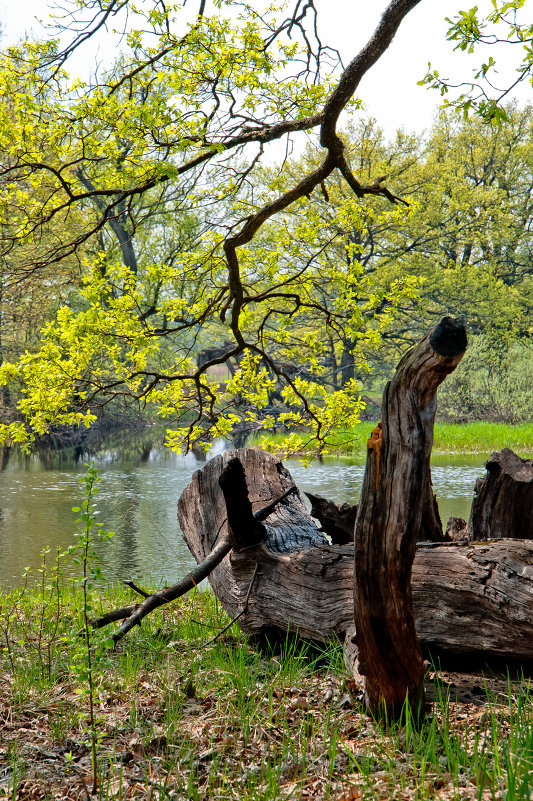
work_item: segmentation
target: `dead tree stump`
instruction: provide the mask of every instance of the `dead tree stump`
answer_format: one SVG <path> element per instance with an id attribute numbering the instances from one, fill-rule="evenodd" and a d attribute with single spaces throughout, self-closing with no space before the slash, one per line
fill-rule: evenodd
<path id="1" fill-rule="evenodd" d="M 385 389 L 382 405 L 383 422 L 368 442 L 367 463 L 355 529 L 355 583 L 354 600 L 358 655 L 357 671 L 365 677 L 365 696 L 370 709 L 392 716 L 399 714 L 407 700 L 414 712 L 422 709 L 424 665 L 413 616 L 411 586 L 411 571 L 417 543 L 428 507 L 426 501 L 432 495 L 430 466 L 437 387 L 456 368 L 466 348 L 465 325 L 445 317 L 423 340 L 402 358 L 393 379 Z"/>
<path id="2" fill-rule="evenodd" d="M 332 544 L 337 545 L 342 545 L 350 543 L 354 541 L 354 528 L 357 512 L 357 505 L 352 505 L 344 502 L 340 507 L 333 502 L 326 499 L 321 496 L 306 492 L 306 495 L 311 503 L 311 516 L 318 520 L 321 526 L 321 531 L 330 537 Z"/>
<path id="3" fill-rule="evenodd" d="M 502 538 L 533 539 L 533 459 L 522 459 L 510 449 L 506 448 L 501 451 L 494 453 L 486 463 L 487 474 L 477 482 L 467 531 L 470 539 L 479 540 Z"/>

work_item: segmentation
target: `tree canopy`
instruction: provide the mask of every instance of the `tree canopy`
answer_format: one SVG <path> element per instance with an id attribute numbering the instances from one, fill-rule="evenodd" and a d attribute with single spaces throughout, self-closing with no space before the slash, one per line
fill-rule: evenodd
<path id="1" fill-rule="evenodd" d="M 409 186 L 402 185 L 400 163 L 416 159 L 416 147 L 407 148 L 393 169 L 380 170 L 385 154 L 376 162 L 350 150 L 338 124 L 342 111 L 359 106 L 355 93 L 361 79 L 385 51 L 404 18 L 421 0 L 392 0 L 368 42 L 345 68 L 319 37 L 313 0 L 299 0 L 282 8 L 217 0 L 211 10 L 203 0 L 187 22 L 181 5 L 152 2 L 135 6 L 127 0 L 93 0 L 82 5 L 69 1 L 57 19 L 58 38 L 9 48 L 0 55 L 0 91 L 8 100 L 0 110 L 0 314 L 0 384 L 4 386 L 1 442 L 26 442 L 58 425 L 90 423 L 99 409 L 114 403 L 130 409 L 152 407 L 168 421 L 170 445 L 190 444 L 262 416 L 265 425 L 298 426 L 323 449 L 334 426 L 355 419 L 361 407 L 353 364 L 363 365 L 369 348 L 380 346 L 392 313 L 412 308 L 424 270 L 420 259 L 448 253 L 459 236 L 463 263 L 487 258 L 487 247 L 469 247 L 468 230 L 490 217 L 493 232 L 502 229 L 496 208 L 480 211 L 467 177 L 469 200 L 457 211 L 460 189 L 434 156 Z M 103 34 L 109 26 L 124 27 L 124 44 L 115 63 L 86 82 L 68 77 L 69 58 L 88 40 Z M 375 274 L 376 229 L 392 231 L 378 247 L 397 252 L 414 233 L 413 221 L 424 228 L 426 248 L 409 246 L 409 258 Z M 491 22 L 511 25 L 514 37 L 525 43 L 527 31 L 513 16 L 523 2 L 495 4 Z M 462 19 L 452 23 L 451 38 L 472 47 L 484 37 L 481 23 L 475 35 Z M 276 170 L 264 163 L 269 144 L 283 141 L 286 156 Z M 295 136 L 313 137 L 313 159 L 292 152 Z M 438 197 L 447 197 L 447 217 L 435 223 Z M 462 97 L 463 110 L 475 107 L 487 118 L 486 107 Z M 367 262 L 362 241 L 371 234 L 373 254 Z M 24 337 L 16 323 L 21 313 L 29 315 Z M 229 373 L 220 379 L 220 365 L 227 365 Z M 437 242 L 435 225 L 446 229 Z M 446 150 L 444 125 L 439 135 Z"/>

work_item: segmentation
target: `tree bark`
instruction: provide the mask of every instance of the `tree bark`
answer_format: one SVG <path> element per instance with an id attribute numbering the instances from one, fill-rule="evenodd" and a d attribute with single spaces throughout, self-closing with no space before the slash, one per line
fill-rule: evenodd
<path id="1" fill-rule="evenodd" d="M 402 358 L 393 379 L 385 389 L 382 403 L 383 427 L 374 431 L 368 443 L 367 462 L 355 528 L 355 582 L 354 605 L 358 652 L 358 672 L 365 677 L 365 694 L 368 706 L 377 713 L 385 711 L 389 717 L 398 715 L 407 701 L 417 716 L 423 708 L 423 679 L 425 671 L 422 654 L 414 623 L 410 582 L 412 566 L 430 491 L 430 466 L 437 387 L 456 368 L 466 348 L 466 334 L 464 325 L 446 317 L 417 345 Z"/>
<path id="2" fill-rule="evenodd" d="M 467 533 L 470 539 L 479 540 L 498 538 L 510 538 L 533 539 L 533 460 L 523 459 L 506 447 L 501 451 L 493 454 L 486 463 L 487 474 L 477 481 Z"/>
<path id="3" fill-rule="evenodd" d="M 305 494 L 311 503 L 311 516 L 320 522 L 321 531 L 326 534 L 334 545 L 343 545 L 354 541 L 354 529 L 358 506 L 345 503 L 340 507 L 333 502 L 326 499 L 320 496 L 307 492 Z"/>
<path id="4" fill-rule="evenodd" d="M 228 534 L 225 507 L 219 478 L 224 466 L 237 456 L 245 469 L 249 499 L 255 514 L 265 509 L 271 514 L 262 518 L 266 531 L 265 542 L 247 547 L 245 539 L 239 552 L 231 551 L 209 575 L 209 581 L 224 608 L 232 619 L 243 610 L 254 572 L 258 568 L 246 610 L 239 619 L 240 628 L 252 634 L 276 631 L 283 637 L 290 631 L 324 643 L 335 636 L 346 637 L 348 647 L 353 633 L 353 544 L 333 547 L 317 529 L 296 491 L 280 503 L 267 507 L 294 486 L 291 476 L 276 456 L 256 450 L 238 450 L 218 456 L 197 472 L 181 496 L 178 507 L 179 520 L 186 542 L 198 562 L 202 562 Z M 490 655 L 511 659 L 533 660 L 533 541 L 503 541 L 475 544 L 418 544 L 412 574 L 412 591 L 415 626 L 422 644 L 449 653 Z"/>

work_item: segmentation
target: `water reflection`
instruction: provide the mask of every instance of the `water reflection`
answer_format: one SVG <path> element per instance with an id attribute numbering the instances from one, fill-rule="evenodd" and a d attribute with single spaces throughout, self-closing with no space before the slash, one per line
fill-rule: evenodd
<path id="1" fill-rule="evenodd" d="M 179 531 L 176 518 L 176 502 L 197 466 L 194 457 L 183 457 L 150 448 L 150 454 L 137 454 L 136 458 L 121 458 L 117 450 L 105 451 L 94 455 L 94 461 L 102 476 L 96 501 L 100 519 L 106 529 L 116 531 L 116 536 L 109 542 L 96 547 L 104 574 L 111 581 L 127 578 L 150 581 L 174 581 L 193 565 L 193 561 Z M 66 548 L 73 543 L 78 526 L 72 507 L 81 505 L 82 491 L 79 479 L 85 469 L 82 462 L 57 465 L 47 469 L 37 457 L 12 459 L 7 469 L 0 476 L 0 583 L 4 586 L 19 582 L 27 565 L 35 570 L 40 564 L 40 550 L 46 546 Z M 75 575 L 76 567 L 70 566 L 70 574 Z"/>
<path id="2" fill-rule="evenodd" d="M 106 450 L 94 450 L 90 456 L 101 473 L 97 503 L 101 521 L 106 529 L 116 531 L 116 537 L 98 547 L 103 573 L 109 581 L 131 578 L 138 581 L 173 583 L 192 567 L 193 560 L 181 536 L 176 519 L 177 500 L 196 469 L 201 468 L 206 461 L 203 453 L 179 456 L 162 449 L 154 438 L 137 440 L 130 435 L 129 439 L 121 438 L 106 444 Z M 40 550 L 46 546 L 67 548 L 74 540 L 77 527 L 72 507 L 81 505 L 82 491 L 79 479 L 85 469 L 86 454 L 76 462 L 74 453 L 57 452 L 44 460 L 37 457 L 11 457 L 5 471 L 0 474 L 0 583 L 3 587 L 20 583 L 24 569 L 29 566 L 36 570 L 40 564 Z M 432 469 L 434 486 L 444 522 L 451 515 L 468 518 L 475 479 L 484 472 L 482 456 L 471 458 L 436 459 Z M 339 502 L 357 502 L 364 473 L 364 464 L 332 461 L 321 464 L 314 462 L 307 468 L 298 461 L 286 462 L 300 488 Z M 216 451 L 221 451 L 225 444 L 217 442 Z M 69 566 L 71 576 L 79 568 Z"/>

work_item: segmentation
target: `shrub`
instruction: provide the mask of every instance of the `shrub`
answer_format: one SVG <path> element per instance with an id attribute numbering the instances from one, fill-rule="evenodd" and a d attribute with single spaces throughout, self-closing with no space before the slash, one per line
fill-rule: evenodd
<path id="1" fill-rule="evenodd" d="M 476 420 L 486 420 L 513 423 L 517 423 L 533 419 L 533 346 L 531 342 L 517 341 L 510 344 L 492 341 L 487 337 L 472 337 L 468 350 L 458 368 L 444 383 L 439 391 L 439 403 L 438 416 L 441 421 L 466 422 Z"/>

